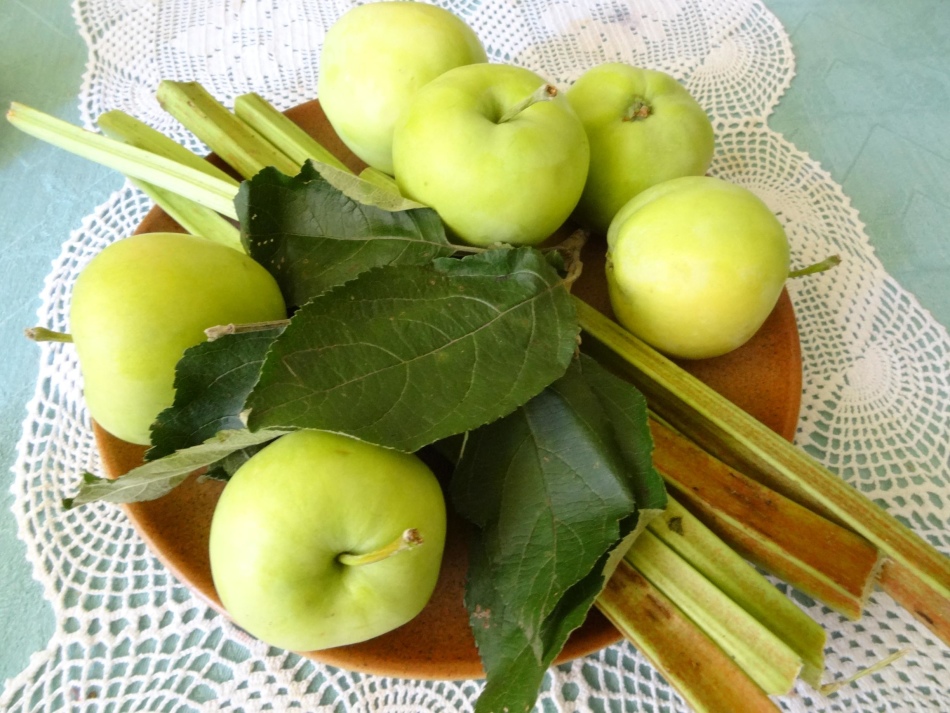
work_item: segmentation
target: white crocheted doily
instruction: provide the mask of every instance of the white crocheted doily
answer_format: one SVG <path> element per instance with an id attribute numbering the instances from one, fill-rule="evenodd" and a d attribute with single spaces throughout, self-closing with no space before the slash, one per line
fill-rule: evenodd
<path id="1" fill-rule="evenodd" d="M 665 70 L 682 79 L 714 119 L 719 140 L 714 173 L 755 190 L 785 222 L 799 266 L 838 252 L 845 263 L 829 273 L 790 284 L 800 326 L 804 365 L 804 393 L 797 442 L 946 552 L 950 551 L 950 491 L 947 474 L 950 423 L 950 339 L 947 332 L 884 272 L 847 197 L 818 164 L 768 128 L 766 120 L 794 75 L 794 60 L 787 35 L 775 17 L 757 0 L 589 0 L 457 0 L 442 3 L 464 18 L 486 42 L 491 59 L 527 66 L 565 87 L 586 68 L 610 59 Z M 24 426 L 15 468 L 14 511 L 35 574 L 53 608 L 58 626 L 46 650 L 34 653 L 26 670 L 8 682 L 0 701 L 2 710 L 147 710 L 470 711 L 480 689 L 480 682 L 425 682 L 380 678 L 326 667 L 251 640 L 193 596 L 163 568 L 115 506 L 98 504 L 63 513 L 60 504 L 82 470 L 98 471 L 98 463 L 72 349 L 54 345 L 43 347 L 40 375 Z M 224 102 L 254 90 L 283 108 L 314 98 L 321 42 L 327 28 L 351 4 L 342 0 L 74 0 L 75 16 L 91 52 L 80 105 L 88 128 L 102 111 L 119 108 L 137 116 L 196 150 L 203 149 L 159 109 L 153 93 L 160 79 L 199 80 Z M 794 599 L 829 630 L 829 679 L 849 676 L 897 649 L 911 649 L 901 661 L 824 699 L 804 684 L 778 702 L 789 711 L 950 711 L 949 651 L 887 596 L 877 593 L 861 622 L 849 622 L 798 595 Z M 538 708 L 544 711 L 684 711 L 688 708 L 631 646 L 622 644 L 549 671 Z M 70 237 L 46 282 L 38 323 L 65 330 L 71 284 L 80 270 L 104 245 L 130 234 L 150 206 L 143 196 L 127 185 L 91 214 Z"/>

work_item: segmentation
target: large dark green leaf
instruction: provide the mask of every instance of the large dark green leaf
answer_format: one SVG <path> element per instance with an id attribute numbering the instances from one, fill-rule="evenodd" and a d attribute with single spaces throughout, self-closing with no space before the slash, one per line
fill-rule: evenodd
<path id="1" fill-rule="evenodd" d="M 366 202 L 370 197 L 363 195 L 356 199 L 332 185 L 309 162 L 296 177 L 288 177 L 273 169 L 265 169 L 242 184 L 235 202 L 244 240 L 251 256 L 266 267 L 277 279 L 288 305 L 298 306 L 331 288 L 349 281 L 368 269 L 383 265 L 424 264 L 437 257 L 451 255 L 455 249 L 446 239 L 443 225 L 435 211 L 400 199 L 383 206 Z M 350 176 L 349 180 L 361 183 L 358 178 Z"/>
<path id="2" fill-rule="evenodd" d="M 581 362 L 587 383 L 603 407 L 624 458 L 629 467 L 629 486 L 636 497 L 639 513 L 648 519 L 666 508 L 667 495 L 663 479 L 653 466 L 652 454 L 654 445 L 649 426 L 649 414 L 646 400 L 640 392 L 628 382 L 614 375 L 589 356 L 581 355 Z"/>
<path id="3" fill-rule="evenodd" d="M 628 382 L 613 375 L 591 357 L 582 354 L 581 359 L 587 383 L 601 404 L 609 420 L 611 428 L 628 468 L 627 472 L 630 476 L 628 483 L 637 503 L 638 509 L 623 525 L 624 539 L 611 555 L 604 570 L 609 577 L 632 543 L 646 527 L 649 522 L 666 508 L 667 494 L 664 481 L 653 465 L 652 453 L 654 444 L 649 426 L 649 414 L 646 400 L 640 392 Z"/>
<path id="4" fill-rule="evenodd" d="M 284 431 L 260 431 L 253 433 L 243 430 L 221 431 L 203 444 L 178 451 L 171 455 L 144 464 L 113 480 L 99 477 L 86 473 L 76 496 L 64 500 L 64 505 L 68 508 L 95 501 L 126 503 L 156 499 L 163 496 L 181 483 L 193 472 L 222 460 L 232 453 L 264 443 L 283 435 Z"/>
<path id="5" fill-rule="evenodd" d="M 315 299 L 300 309 L 268 353 L 259 381 L 248 399 L 250 427 L 307 428 L 337 431 L 393 448 L 412 452 L 435 440 L 478 427 L 511 412 L 563 374 L 576 348 L 578 329 L 572 301 L 558 274 L 535 249 L 521 248 L 486 252 L 461 259 L 440 259 L 427 266 L 382 267 Z"/>
<path id="6" fill-rule="evenodd" d="M 201 444 L 220 431 L 243 429 L 244 425 L 240 417 L 246 398 L 257 381 L 267 349 L 282 330 L 275 328 L 260 331 L 228 335 L 215 340 L 201 343 L 187 350 L 176 365 L 174 402 L 172 406 L 160 413 L 151 429 L 152 448 L 146 453 L 146 459 L 151 461 L 169 455 L 177 450 Z"/>
<path id="7" fill-rule="evenodd" d="M 511 415 L 473 432 L 468 438 L 452 484 L 453 501 L 461 514 L 480 528 L 472 543 L 466 602 L 488 681 L 476 710 L 529 710 L 536 698 L 544 672 L 563 645 L 571 629 L 579 625 L 602 584 L 602 567 L 606 556 L 623 537 L 622 523 L 636 511 L 626 464 L 599 401 L 587 385 L 580 363 L 576 361 L 564 376 Z"/>
<path id="8" fill-rule="evenodd" d="M 665 489 L 651 462 L 652 444 L 643 397 L 629 384 L 615 378 L 590 359 L 582 356 L 561 379 L 508 417 L 473 432 L 466 441 L 451 489 L 456 508 L 478 527 L 471 543 L 466 600 L 474 634 L 488 677 L 476 711 L 529 710 L 534 703 L 546 669 L 561 650 L 570 632 L 582 623 L 618 559 L 652 515 L 665 505 Z"/>

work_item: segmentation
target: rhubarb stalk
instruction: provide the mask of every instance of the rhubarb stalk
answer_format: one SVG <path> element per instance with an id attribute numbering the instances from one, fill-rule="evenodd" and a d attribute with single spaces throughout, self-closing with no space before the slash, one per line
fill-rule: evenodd
<path id="1" fill-rule="evenodd" d="M 14 102 L 7 113 L 7 120 L 20 130 L 50 144 L 118 171 L 128 176 L 190 198 L 196 202 L 231 218 L 237 218 L 233 202 L 239 184 L 232 179 L 222 179 L 168 158 L 75 126 L 27 106 Z"/>
<path id="2" fill-rule="evenodd" d="M 666 510 L 661 516 L 651 521 L 648 529 L 726 595 L 777 636 L 797 654 L 803 663 L 801 678 L 817 689 L 820 685 L 825 670 L 824 649 L 827 637 L 823 628 L 792 602 L 756 569 L 732 549 L 673 497 L 669 496 Z"/>
<path id="3" fill-rule="evenodd" d="M 697 713 L 721 713 L 725 711 L 742 711 L 746 713 L 775 712 L 779 709 L 762 689 L 715 643 L 629 563 L 622 561 L 598 598 L 597 607 L 617 628 L 653 665 Z"/>
<path id="4" fill-rule="evenodd" d="M 586 334 L 585 347 L 596 356 L 621 371 L 643 392 L 654 411 L 693 441 L 703 445 L 712 442 L 734 454 L 744 465 L 742 472 L 810 507 L 828 514 L 868 540 L 903 567 L 906 573 L 939 597 L 950 598 L 950 560 L 894 517 L 809 456 L 583 301 L 574 298 L 582 328 Z"/>
<path id="5" fill-rule="evenodd" d="M 298 165 L 302 165 L 309 160 L 328 165 L 340 170 L 349 172 L 349 168 L 310 135 L 259 95 L 252 93 L 239 96 L 235 100 L 234 113 L 245 123 Z M 366 167 L 360 172 L 359 177 L 376 186 L 398 194 L 398 188 L 394 179 L 387 174 L 372 167 Z"/>
<path id="6" fill-rule="evenodd" d="M 266 167 L 272 167 L 289 176 L 295 176 L 302 165 L 292 160 L 212 97 L 200 84 L 193 82 L 177 82 L 166 80 L 160 83 L 157 95 L 159 103 L 186 128 L 191 131 L 215 153 L 245 178 L 250 178 Z"/>
<path id="7" fill-rule="evenodd" d="M 650 428 L 655 441 L 654 464 L 668 484 L 701 521 L 739 553 L 802 591 L 852 619 L 859 619 L 880 568 L 881 558 L 878 550 L 865 539 L 728 467 L 670 428 L 653 418 Z"/>
<path id="8" fill-rule="evenodd" d="M 114 110 L 102 114 L 96 121 L 105 135 L 130 145 L 179 162 L 225 181 L 231 180 L 227 174 L 163 134 L 122 111 Z M 243 252 L 239 231 L 236 226 L 218 213 L 174 192 L 137 179 L 130 179 L 138 187 L 190 234 L 206 238 Z"/>
<path id="9" fill-rule="evenodd" d="M 626 560 L 632 565 L 701 629 L 769 695 L 784 695 L 791 691 L 803 665 L 801 657 L 780 638 L 719 589 L 648 529 L 638 537 L 626 555 Z"/>

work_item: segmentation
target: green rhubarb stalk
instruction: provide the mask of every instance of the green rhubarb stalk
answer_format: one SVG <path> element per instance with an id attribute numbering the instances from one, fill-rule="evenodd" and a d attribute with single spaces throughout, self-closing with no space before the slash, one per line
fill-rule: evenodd
<path id="1" fill-rule="evenodd" d="M 234 109 L 235 115 L 298 165 L 302 165 L 309 160 L 329 165 L 344 171 L 351 171 L 346 165 L 293 121 L 256 93 L 250 93 L 236 97 Z M 391 176 L 372 167 L 366 167 L 359 174 L 360 178 L 379 187 L 398 192 L 395 181 Z"/>
<path id="2" fill-rule="evenodd" d="M 191 131 L 223 160 L 245 178 L 250 178 L 266 167 L 272 167 L 289 176 L 298 174 L 302 164 L 295 162 L 221 104 L 203 87 L 195 82 L 178 82 L 166 80 L 160 83 L 156 96 L 161 106 L 187 129 Z"/>
<path id="3" fill-rule="evenodd" d="M 648 525 L 648 529 L 720 590 L 792 649 L 803 662 L 801 678 L 817 689 L 820 685 L 825 668 L 824 649 L 827 637 L 824 629 L 778 590 L 774 585 L 678 502 L 672 496 L 668 496 L 668 505 L 664 513 Z"/>
<path id="4" fill-rule="evenodd" d="M 121 140 L 126 143 L 170 159 L 237 186 L 239 182 L 222 169 L 188 149 L 159 131 L 121 110 L 113 110 L 101 114 L 97 120 L 97 124 L 106 135 Z"/>
<path id="5" fill-rule="evenodd" d="M 234 114 L 299 166 L 311 159 L 344 170 L 350 170 L 347 166 L 310 135 L 285 115 L 256 93 L 250 93 L 236 97 L 234 104 Z"/>
<path id="6" fill-rule="evenodd" d="M 233 180 L 223 171 L 166 136 L 123 111 L 115 110 L 102 114 L 96 122 L 105 135 L 130 145 L 176 161 L 224 180 Z M 244 252 L 238 228 L 219 214 L 181 195 L 136 179 L 131 180 L 138 187 L 189 233 L 223 244 Z"/>
<path id="7" fill-rule="evenodd" d="M 628 562 L 622 560 L 596 601 L 597 607 L 614 625 L 653 665 L 697 713 L 718 713 L 738 711 L 745 713 L 775 712 L 779 710 L 769 697 L 720 647 Z"/>
<path id="8" fill-rule="evenodd" d="M 130 179 L 133 185 L 140 189 L 160 207 L 189 234 L 204 238 L 242 252 L 246 252 L 241 242 L 239 230 L 219 214 L 196 203 L 181 195 L 136 179 Z"/>
<path id="9" fill-rule="evenodd" d="M 705 446 L 711 442 L 743 462 L 742 472 L 810 507 L 832 515 L 835 519 L 863 536 L 904 567 L 907 573 L 942 597 L 950 597 L 950 560 L 891 515 L 790 443 L 583 301 L 575 298 L 579 321 L 588 338 L 583 342 L 588 350 L 626 375 L 644 394 L 655 411 L 691 440 Z"/>
<path id="10" fill-rule="evenodd" d="M 17 128 L 43 141 L 120 172 L 129 177 L 190 198 L 195 202 L 230 218 L 237 218 L 233 202 L 237 192 L 237 183 L 232 179 L 224 180 L 171 159 L 75 126 L 27 106 L 14 102 L 7 113 L 7 119 Z"/>
<path id="11" fill-rule="evenodd" d="M 648 529 L 638 537 L 626 555 L 626 560 L 700 628 L 769 695 L 785 695 L 791 691 L 803 666 L 802 658 L 781 639 L 704 576 Z"/>

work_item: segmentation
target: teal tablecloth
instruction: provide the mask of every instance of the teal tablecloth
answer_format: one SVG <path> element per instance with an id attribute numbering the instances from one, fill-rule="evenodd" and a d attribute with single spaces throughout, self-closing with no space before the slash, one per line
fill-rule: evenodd
<path id="1" fill-rule="evenodd" d="M 950 138 L 950 4 L 944 0 L 849 0 L 832 4 L 812 0 L 769 0 L 767 5 L 784 23 L 793 41 L 798 73 L 769 124 L 822 164 L 850 197 L 885 268 L 945 326 L 950 324 Z M 13 463 L 25 405 L 32 395 L 37 371 L 37 349 L 22 336 L 22 329 L 32 324 L 44 278 L 65 237 L 122 183 L 120 176 L 21 135 L 4 122 L 0 124 L 0 292 L 0 450 L 5 474 Z M 0 103 L 17 100 L 74 122 L 86 50 L 65 2 L 52 0 L 0 0 Z M 52 614 L 31 574 L 22 543 L 18 542 L 8 487 L 1 488 L 0 499 L 0 681 L 24 669 L 31 653 L 44 647 L 53 629 Z"/>

